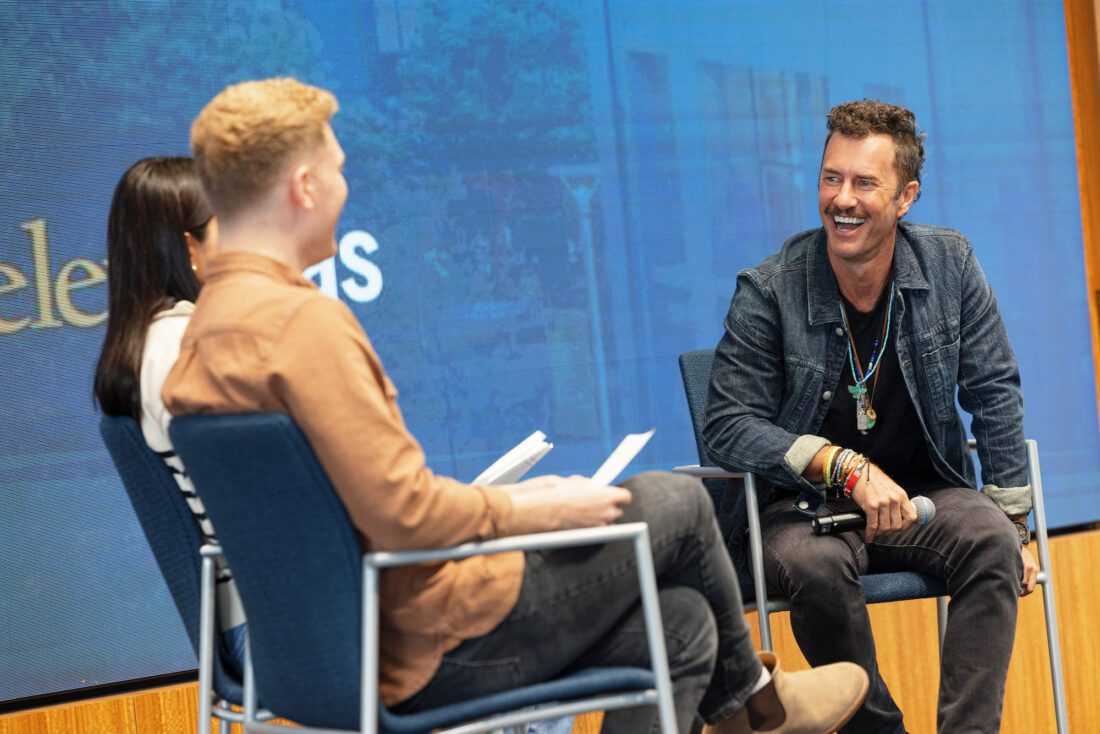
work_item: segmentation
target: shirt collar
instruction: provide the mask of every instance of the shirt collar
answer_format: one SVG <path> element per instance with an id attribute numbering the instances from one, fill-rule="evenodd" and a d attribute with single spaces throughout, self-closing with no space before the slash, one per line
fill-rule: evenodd
<path id="1" fill-rule="evenodd" d="M 189 317 L 193 314 L 194 308 L 194 303 L 186 300 L 178 300 L 170 308 L 162 309 L 153 315 L 153 320 L 180 316 Z"/>
<path id="2" fill-rule="evenodd" d="M 237 274 L 248 273 L 263 275 L 275 281 L 294 286 L 316 288 L 315 284 L 293 268 L 268 256 L 250 252 L 225 252 L 217 255 L 211 263 L 206 276 L 206 284 L 210 285 Z"/>

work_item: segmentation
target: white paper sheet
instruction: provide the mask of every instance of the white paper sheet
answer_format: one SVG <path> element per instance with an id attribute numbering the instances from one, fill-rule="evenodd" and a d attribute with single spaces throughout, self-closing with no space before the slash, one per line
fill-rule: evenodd
<path id="1" fill-rule="evenodd" d="M 526 439 L 502 456 L 476 478 L 472 483 L 483 485 L 489 484 L 498 485 L 515 483 L 553 448 L 553 444 L 548 442 L 544 433 L 540 431 L 536 431 Z"/>
<path id="2" fill-rule="evenodd" d="M 601 484 L 610 485 L 629 464 L 653 436 L 655 428 L 643 433 L 627 435 L 592 477 L 593 480 Z"/>

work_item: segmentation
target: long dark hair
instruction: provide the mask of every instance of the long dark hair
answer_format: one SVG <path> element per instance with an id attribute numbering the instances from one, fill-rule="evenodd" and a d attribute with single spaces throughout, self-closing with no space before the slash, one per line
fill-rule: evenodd
<path id="1" fill-rule="evenodd" d="M 109 265 L 108 280 L 108 318 L 105 338 L 94 380 L 94 395 L 102 411 L 109 415 L 127 415 L 140 420 L 141 408 L 140 369 L 146 332 L 155 314 L 181 300 L 195 301 L 201 286 L 193 271 L 184 234 L 188 232 L 201 241 L 205 239 L 207 226 L 212 214 L 191 159 L 183 157 L 150 157 L 137 162 L 123 175 L 115 189 L 108 218 L 107 240 Z"/>

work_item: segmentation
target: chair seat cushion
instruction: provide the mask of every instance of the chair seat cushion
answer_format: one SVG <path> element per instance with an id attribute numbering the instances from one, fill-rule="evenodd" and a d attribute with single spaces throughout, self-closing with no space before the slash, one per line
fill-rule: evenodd
<path id="1" fill-rule="evenodd" d="M 889 572 L 864 575 L 860 577 L 866 604 L 872 604 L 940 597 L 948 594 L 944 580 L 918 572 Z M 768 600 L 769 613 L 790 611 L 790 600 L 780 596 L 770 596 Z M 748 611 L 755 609 L 756 604 L 745 604 Z"/>
<path id="2" fill-rule="evenodd" d="M 946 585 L 942 579 L 916 572 L 896 572 L 890 573 L 871 574 L 860 577 L 867 604 L 939 597 L 947 594 Z"/>
<path id="3" fill-rule="evenodd" d="M 563 701 L 592 696 L 603 693 L 637 691 L 655 688 L 656 682 L 651 670 L 631 667 L 587 668 L 566 677 L 446 706 L 405 715 L 395 714 L 383 708 L 380 712 L 381 729 L 388 734 L 413 734 L 470 721 L 503 712 L 512 711 L 550 702 Z"/>

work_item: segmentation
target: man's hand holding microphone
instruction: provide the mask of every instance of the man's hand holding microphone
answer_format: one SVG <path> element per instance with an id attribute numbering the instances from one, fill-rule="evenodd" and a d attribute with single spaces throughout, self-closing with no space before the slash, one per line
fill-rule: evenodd
<path id="1" fill-rule="evenodd" d="M 813 522 L 814 532 L 821 535 L 863 528 L 866 543 L 872 543 L 876 536 L 902 531 L 916 523 L 924 525 L 935 517 L 935 506 L 925 497 L 909 498 L 906 492 L 884 472 L 864 457 L 834 446 L 826 446 L 815 457 L 805 473 L 808 477 L 844 491 L 859 507 L 863 514 L 850 512 L 815 518 Z M 838 452 L 849 456 L 838 456 Z"/>
<path id="2" fill-rule="evenodd" d="M 862 474 L 851 493 L 851 497 L 866 515 L 865 542 L 872 543 L 876 535 L 904 531 L 917 522 L 918 516 L 917 510 L 905 491 L 884 472 L 867 463 Z"/>

